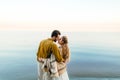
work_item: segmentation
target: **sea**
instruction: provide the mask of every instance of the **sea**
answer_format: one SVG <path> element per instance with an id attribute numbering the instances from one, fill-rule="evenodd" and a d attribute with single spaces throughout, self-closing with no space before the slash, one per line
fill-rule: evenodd
<path id="1" fill-rule="evenodd" d="M 120 32 L 60 32 L 63 34 L 60 36 L 64 35 L 68 37 L 68 39 L 69 43 L 68 43 L 70 50 L 71 58 L 70 56 L 70 61 L 67 65 L 67 69 L 68 75 L 70 80 L 120 80 Z M 38 75 L 37 68 L 38 67 L 36 59 L 36 54 L 41 40 L 49 38 L 51 36 L 51 32 L 35 31 L 0 31 L 0 80 L 37 80 Z"/>

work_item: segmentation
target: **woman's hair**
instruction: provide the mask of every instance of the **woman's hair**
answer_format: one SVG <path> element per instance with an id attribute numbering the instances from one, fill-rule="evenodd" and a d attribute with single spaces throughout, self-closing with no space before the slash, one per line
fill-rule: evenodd
<path id="1" fill-rule="evenodd" d="M 63 45 L 64 44 L 68 44 L 68 41 L 67 36 L 62 36 Z"/>
<path id="2" fill-rule="evenodd" d="M 67 36 L 62 36 L 63 46 L 62 47 L 62 51 L 63 57 L 65 60 L 69 60 L 70 56 L 69 48 L 68 45 L 68 41 Z"/>

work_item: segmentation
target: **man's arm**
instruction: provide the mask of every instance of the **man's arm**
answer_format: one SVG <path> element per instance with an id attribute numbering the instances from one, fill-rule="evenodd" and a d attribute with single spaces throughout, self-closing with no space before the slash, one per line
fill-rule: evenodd
<path id="1" fill-rule="evenodd" d="M 55 56 L 55 57 L 58 62 L 62 62 L 63 60 L 62 55 L 61 57 L 60 51 L 56 44 L 53 44 L 52 47 L 52 51 Z"/>
<path id="2" fill-rule="evenodd" d="M 40 42 L 38 49 L 36 56 L 37 54 L 37 61 L 39 61 L 40 54 L 40 50 L 41 44 Z"/>

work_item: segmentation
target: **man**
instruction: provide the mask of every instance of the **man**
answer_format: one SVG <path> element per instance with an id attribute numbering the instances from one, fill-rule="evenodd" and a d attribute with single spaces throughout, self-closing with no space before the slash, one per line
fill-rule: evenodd
<path id="1" fill-rule="evenodd" d="M 56 30 L 54 30 L 51 35 L 51 38 L 46 39 L 41 41 L 40 44 L 39 48 L 38 49 L 37 56 L 37 60 L 39 65 L 38 68 L 39 68 L 38 71 L 38 80 L 47 80 L 45 79 L 49 80 L 50 79 L 50 75 L 49 74 L 44 72 L 41 68 L 43 63 L 42 64 L 41 58 L 48 59 L 46 58 L 50 58 L 50 55 L 53 54 L 55 55 L 55 58 L 57 62 L 62 62 L 63 60 L 62 55 L 61 57 L 59 49 L 55 43 L 58 39 L 59 40 L 61 34 L 60 31 Z M 46 76 L 43 75 L 47 74 L 46 75 Z"/>

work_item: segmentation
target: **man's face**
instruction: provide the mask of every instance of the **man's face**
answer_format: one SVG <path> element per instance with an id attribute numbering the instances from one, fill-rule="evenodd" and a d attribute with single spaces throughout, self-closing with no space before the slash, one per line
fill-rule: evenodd
<path id="1" fill-rule="evenodd" d="M 59 40 L 60 39 L 60 35 L 59 35 L 55 38 L 55 42 Z"/>

